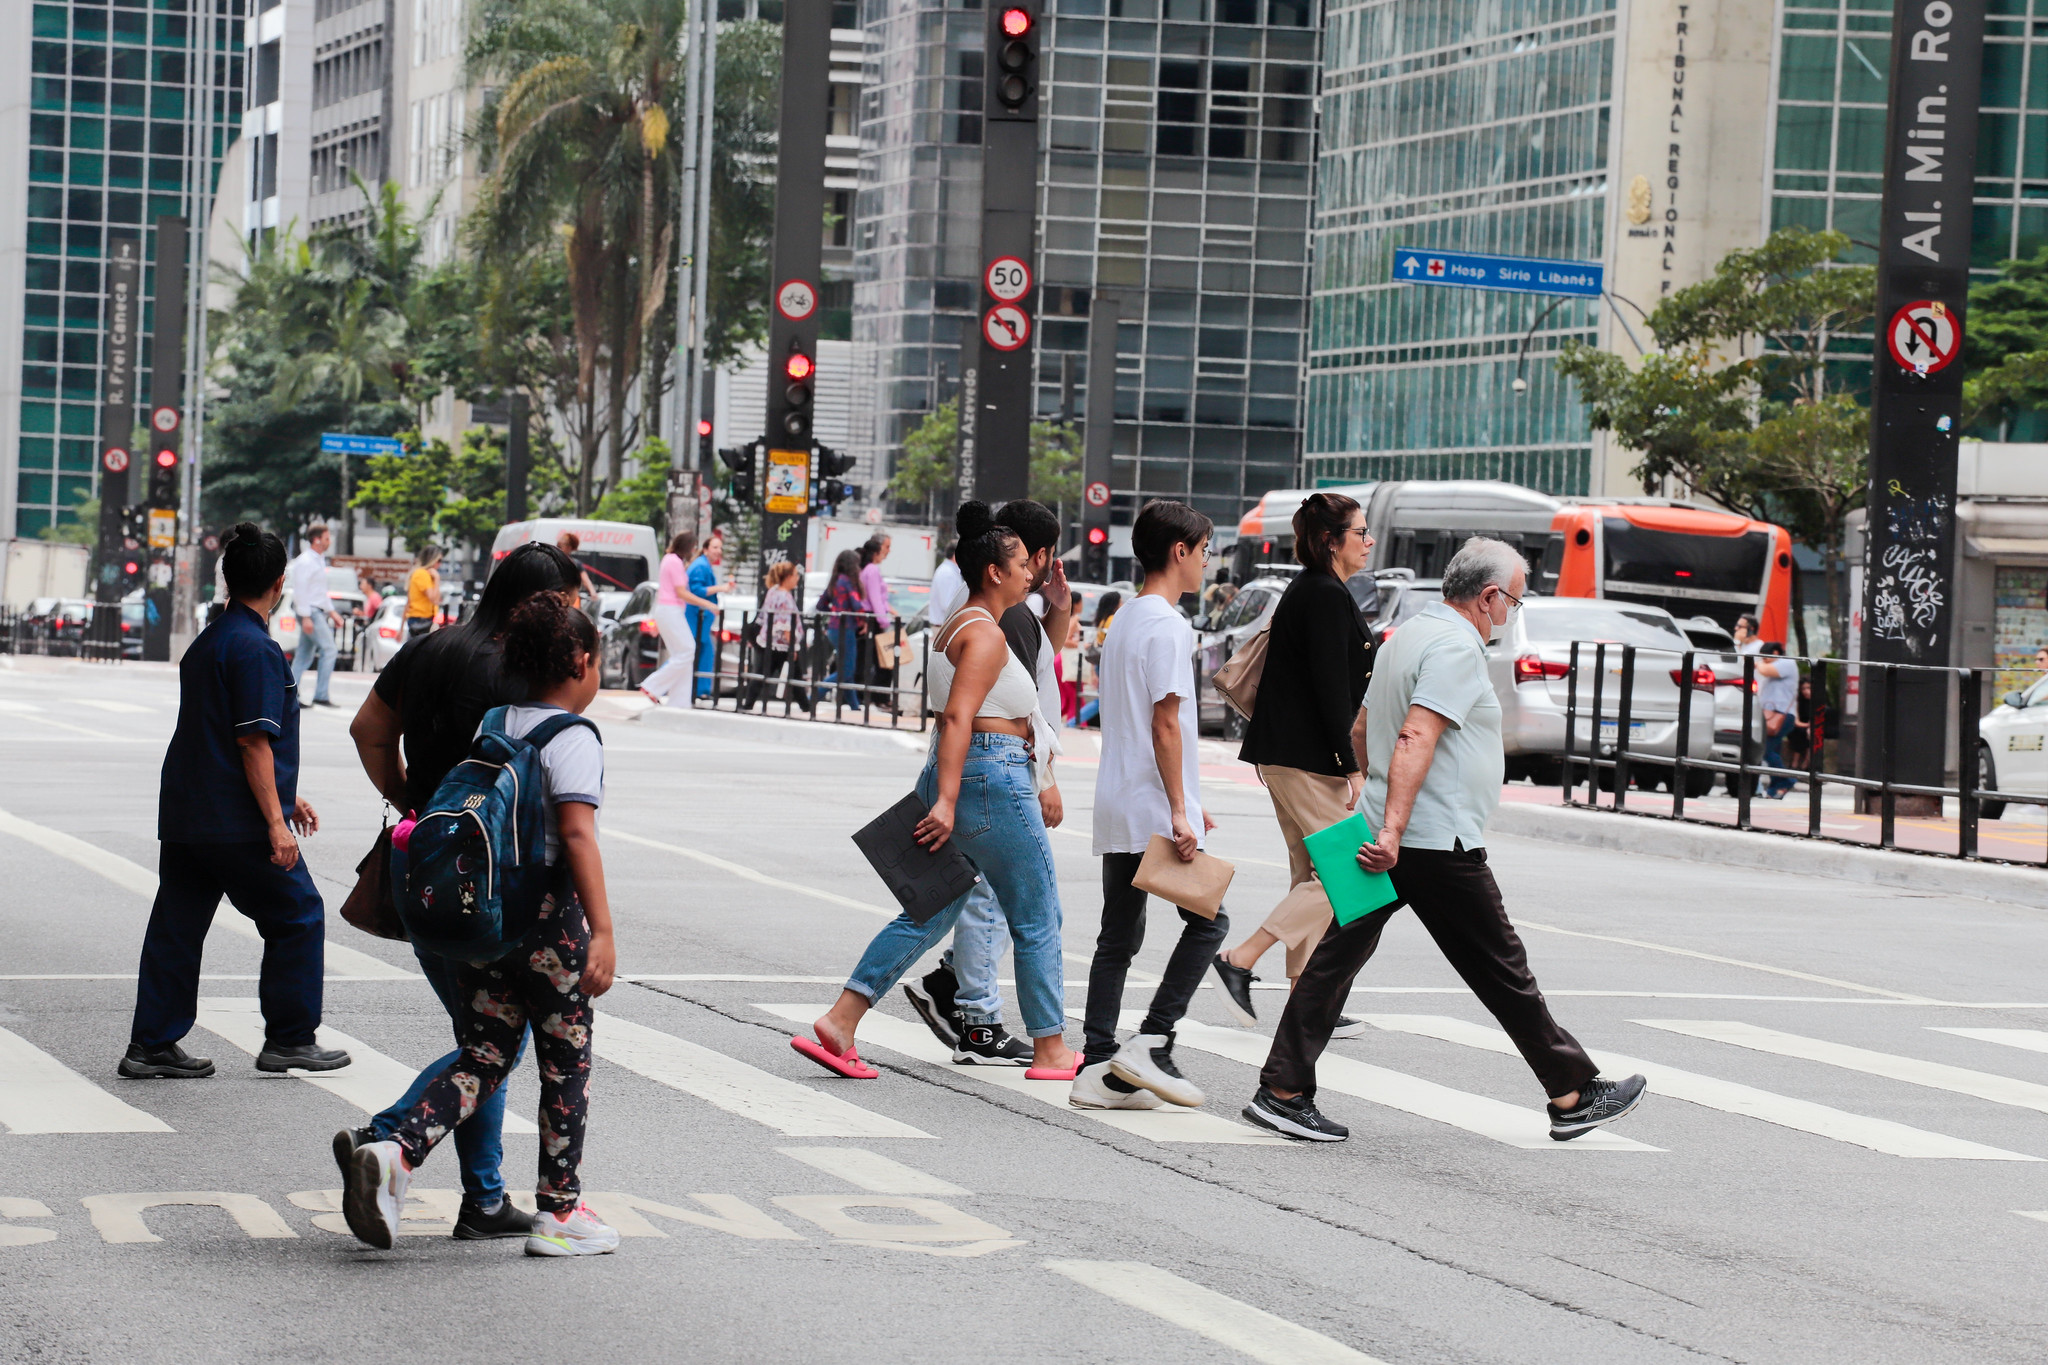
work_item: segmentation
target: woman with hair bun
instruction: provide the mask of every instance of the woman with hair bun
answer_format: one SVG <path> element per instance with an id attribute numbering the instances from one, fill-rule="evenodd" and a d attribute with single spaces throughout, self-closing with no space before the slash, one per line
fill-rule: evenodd
<path id="1" fill-rule="evenodd" d="M 1031 560 L 1018 533 L 996 523 L 987 505 L 971 500 L 959 507 L 957 564 L 970 591 L 966 602 L 947 618 L 934 637 L 927 675 L 933 702 L 943 710 L 916 793 L 930 808 L 917 827 L 917 840 L 934 851 L 953 841 L 982 871 L 1000 904 L 1014 944 L 1017 987 L 1023 1023 L 1033 1042 L 1032 1079 L 1071 1079 L 1080 1059 L 1065 1043 L 1061 902 L 1038 792 L 1049 782 L 1051 728 L 1041 712 L 1036 680 L 1011 649 L 997 621 L 1030 592 Z M 854 1037 L 860 1020 L 923 954 L 953 928 L 970 896 L 965 895 L 921 924 L 901 913 L 872 940 L 832 1008 L 814 1023 L 815 1038 L 794 1037 L 793 1048 L 837 1074 L 864 1080 L 879 1075 L 858 1058 Z"/>

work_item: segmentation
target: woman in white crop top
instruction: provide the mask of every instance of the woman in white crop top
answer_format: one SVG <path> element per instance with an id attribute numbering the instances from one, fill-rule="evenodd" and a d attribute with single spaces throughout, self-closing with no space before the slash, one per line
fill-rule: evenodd
<path id="1" fill-rule="evenodd" d="M 1079 1058 L 1065 1043 L 1061 910 L 1052 855 L 1040 806 L 1035 757 L 1046 749 L 1033 732 L 1044 725 L 1035 682 L 1012 652 L 996 621 L 1030 591 L 1029 559 L 1016 533 L 996 525 L 986 505 L 970 500 L 956 514 L 961 541 L 956 560 L 971 590 L 966 603 L 941 627 L 927 668 L 934 702 L 944 710 L 917 791 L 930 810 L 918 827 L 918 841 L 935 850 L 951 842 L 975 863 L 999 901 L 1013 940 L 1020 1015 L 1033 1044 L 1032 1079 L 1070 1079 Z M 870 1080 L 879 1074 L 859 1061 L 854 1040 L 859 1021 L 920 957 L 952 929 L 969 897 L 965 895 L 920 924 L 901 914 L 872 940 L 833 1008 L 814 1023 L 815 1038 L 793 1038 L 795 1049 L 839 1074 Z"/>

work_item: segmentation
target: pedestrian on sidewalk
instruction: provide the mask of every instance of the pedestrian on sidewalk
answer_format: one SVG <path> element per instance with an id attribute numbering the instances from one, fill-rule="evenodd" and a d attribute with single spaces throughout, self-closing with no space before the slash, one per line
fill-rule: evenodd
<path id="1" fill-rule="evenodd" d="M 867 631 L 866 602 L 861 590 L 859 553 L 849 548 L 836 555 L 828 582 L 813 605 L 813 612 L 824 612 L 824 626 L 835 652 L 834 667 L 819 688 L 821 704 L 829 687 L 838 686 L 838 706 L 855 709 L 861 704 L 857 681 L 860 672 L 861 642 Z"/>
<path id="2" fill-rule="evenodd" d="M 191 643 L 179 664 L 180 709 L 162 769 L 158 814 L 159 884 L 142 947 L 130 1044 L 117 1069 L 122 1077 L 200 1078 L 214 1073 L 212 1060 L 187 1053 L 180 1044 L 195 1023 L 204 939 L 223 896 L 254 922 L 265 942 L 258 991 L 266 1038 L 255 1065 L 264 1072 L 335 1070 L 350 1064 L 346 1052 L 319 1047 L 324 961 L 324 906 L 294 837 L 318 831 L 315 809 L 298 794 L 299 718 L 288 661 L 267 628 L 285 589 L 286 549 L 277 536 L 242 522 L 225 537 L 220 561 L 230 603 Z"/>
<path id="3" fill-rule="evenodd" d="M 1315 1064 L 1333 1034 L 1349 992 L 1395 910 L 1410 906 L 1455 970 L 1504 1029 L 1545 1088 L 1552 1139 L 1569 1140 L 1632 1112 L 1644 1094 L 1642 1076 L 1607 1081 L 1577 1041 L 1552 1019 L 1487 862 L 1485 827 L 1499 800 L 1505 768 L 1500 709 L 1488 672 L 1486 646 L 1520 604 L 1528 573 L 1519 551 L 1501 541 L 1473 536 L 1449 561 L 1442 577 L 1442 598 L 1402 625 L 1375 662 L 1366 704 L 1357 714 L 1350 738 L 1367 776 L 1362 798 L 1367 822 L 1378 832 L 1357 854 L 1362 868 L 1388 874 L 1400 899 L 1343 927 L 1332 921 L 1289 995 L 1253 1100 L 1242 1112 L 1250 1122 L 1288 1136 L 1313 1141 L 1342 1141 L 1350 1132 L 1317 1110 Z"/>
<path id="4" fill-rule="evenodd" d="M 884 693 L 884 704 L 893 713 L 895 709 L 896 652 L 899 634 L 882 565 L 890 550 L 891 537 L 876 534 L 860 548 L 860 582 L 863 598 L 872 617 L 872 648 L 867 660 L 867 680 L 870 684 L 870 697 L 878 689 Z"/>
<path id="5" fill-rule="evenodd" d="M 596 607 L 596 591 L 587 569 L 578 561 L 579 570 L 575 606 L 594 617 Z M 564 528 L 557 536 L 555 545 L 573 560 L 580 549 L 580 536 L 573 531 Z"/>
<path id="6" fill-rule="evenodd" d="M 430 544 L 420 548 L 415 557 L 415 564 L 408 577 L 405 628 L 408 639 L 429 633 L 433 628 L 440 609 L 440 580 L 437 567 L 442 557 L 441 548 Z"/>
<path id="7" fill-rule="evenodd" d="M 691 586 L 691 564 L 698 542 L 694 532 L 682 532 L 673 537 L 659 567 L 656 601 L 653 614 L 667 657 L 664 663 L 640 685 L 639 692 L 657 705 L 667 704 L 675 691 L 694 671 L 697 643 L 689 613 L 690 608 L 717 610 L 717 603 L 696 593 Z"/>
<path id="8" fill-rule="evenodd" d="M 1084 702 L 1076 712 L 1075 723 L 1077 728 L 1085 728 L 1098 723 L 1100 704 L 1100 659 L 1113 620 L 1122 603 L 1122 593 L 1112 590 L 1103 593 L 1098 600 L 1095 620 L 1090 635 L 1090 641 L 1083 649 L 1083 660 L 1097 675 L 1097 696 Z"/>
<path id="9" fill-rule="evenodd" d="M 1289 855 L 1290 889 L 1253 933 L 1214 960 L 1227 1010 L 1245 1027 L 1255 1026 L 1252 967 L 1276 944 L 1285 944 L 1287 977 L 1296 981 L 1332 919 L 1332 911 L 1302 840 L 1354 810 L 1364 781 L 1350 740 L 1351 726 L 1372 669 L 1373 647 L 1370 633 L 1344 581 L 1364 568 L 1373 542 L 1360 503 L 1344 494 L 1318 493 L 1307 498 L 1293 517 L 1295 557 L 1304 566 L 1274 610 L 1255 710 L 1247 723 L 1239 758 L 1255 765 L 1274 807 Z M 1338 1036 L 1352 1036 L 1366 1026 L 1348 1018 L 1338 1022 Z"/>
<path id="10" fill-rule="evenodd" d="M 719 662 L 716 634 L 722 619 L 721 594 L 732 590 L 732 580 L 721 577 L 725 541 L 722 534 L 714 529 L 706 540 L 703 551 L 690 563 L 687 581 L 690 595 L 684 606 L 694 644 L 695 664 L 695 698 L 710 698 L 713 690 L 713 678 Z"/>
<path id="11" fill-rule="evenodd" d="M 1031 558 L 1020 535 L 996 522 L 986 504 L 969 500 L 957 512 L 959 567 L 971 590 L 967 603 L 944 622 L 934 638 L 928 679 L 934 703 L 944 710 L 916 792 L 930 809 L 918 827 L 918 841 L 935 850 L 953 841 L 981 870 L 1001 908 L 1015 946 L 1016 976 L 1023 1023 L 1033 1042 L 1032 1078 L 1071 1080 L 1079 1059 L 1064 1041 L 1064 985 L 1060 938 L 1062 914 L 1054 864 L 1038 793 L 1049 783 L 1050 729 L 1041 710 L 1037 684 L 996 624 L 1032 589 Z M 919 957 L 953 928 L 970 896 L 963 896 L 921 924 L 899 914 L 872 940 L 834 1006 L 814 1023 L 815 1039 L 793 1038 L 795 1049 L 839 1074 L 870 1080 L 879 1074 L 858 1060 L 855 1035 L 859 1021 Z"/>
<path id="12" fill-rule="evenodd" d="M 784 668 L 792 670 L 786 691 L 808 715 L 814 710 L 802 682 L 801 653 L 804 635 L 796 593 L 801 583 L 801 572 L 793 562 L 785 559 L 777 562 L 767 572 L 765 593 L 755 625 L 755 644 L 759 666 L 744 695 L 740 709 L 751 710 L 771 682 L 781 690 Z"/>
<path id="13" fill-rule="evenodd" d="M 404 816 L 425 809 L 448 772 L 466 758 L 486 712 L 527 701 L 527 682 L 505 667 L 503 640 L 516 607 L 538 595 L 574 592 L 578 566 L 555 546 L 532 541 L 514 548 L 488 578 L 475 611 L 461 625 L 407 643 L 381 673 L 350 727 L 364 771 L 386 800 Z M 463 1194 L 453 1235 L 466 1240 L 527 1236 L 532 1221 L 506 1199 L 502 1175 L 504 1090 L 500 1089 L 481 1101 L 455 1131 Z M 335 1135 L 335 1154 L 346 1181 L 355 1147 L 390 1138 L 431 1081 L 457 1059 L 464 1039 L 457 978 L 461 963 L 414 947 L 423 974 L 453 1022 L 456 1048 L 423 1069 L 405 1094 L 363 1126 Z M 514 1066 L 523 1041 L 511 1048 Z"/>
<path id="14" fill-rule="evenodd" d="M 295 695 L 301 687 L 304 675 L 317 653 L 318 662 L 314 695 L 310 701 L 297 696 L 301 706 L 334 706 L 330 696 L 330 685 L 337 653 L 336 632 L 342 624 L 329 593 L 327 551 L 332 539 L 327 525 L 315 523 L 304 534 L 304 549 L 290 564 L 290 582 L 299 635 L 290 669 Z"/>
<path id="15" fill-rule="evenodd" d="M 1118 1046 L 1117 1031 L 1128 969 L 1144 940 L 1148 894 L 1132 884 L 1153 836 L 1167 836 L 1182 861 L 1192 861 L 1215 825 L 1201 805 L 1193 628 L 1176 606 L 1182 595 L 1200 589 L 1213 527 L 1208 517 L 1179 502 L 1156 500 L 1143 506 L 1133 525 L 1130 544 L 1144 575 L 1142 591 L 1120 612 L 1121 624 L 1104 646 L 1099 677 L 1101 712 L 1100 765 L 1095 789 L 1093 852 L 1102 858 L 1103 910 L 1085 998 L 1085 1061 L 1072 1086 L 1070 1105 L 1095 1109 L 1153 1108 L 1161 1101 L 1198 1107 L 1206 1097 L 1174 1064 L 1175 1030 L 1228 931 L 1228 917 L 1220 909 L 1213 919 L 1180 907 L 1181 931 L 1137 1034 Z"/>
<path id="16" fill-rule="evenodd" d="M 615 971 L 615 945 L 596 825 L 604 794 L 604 749 L 593 726 L 573 724 L 549 739 L 538 755 L 543 773 L 546 859 L 554 884 L 541 902 L 536 925 L 518 947 L 490 964 L 455 964 L 454 991 L 463 1046 L 408 1106 L 390 1137 L 366 1143 L 350 1153 L 342 1208 L 351 1231 L 369 1245 L 388 1249 L 395 1243 L 412 1174 L 450 1130 L 458 1132 L 481 1104 L 500 1094 L 531 1026 L 540 1074 L 537 1206 L 524 1249 L 531 1256 L 601 1255 L 617 1249 L 620 1236 L 581 1202 L 579 1170 L 586 1130 L 595 998 L 609 990 Z M 504 732 L 517 739 L 561 713 L 583 714 L 599 691 L 598 637 L 589 617 L 574 607 L 574 579 L 557 591 L 535 593 L 514 607 L 502 644 L 504 669 L 527 691 L 528 702 L 508 709 Z"/>
<path id="17" fill-rule="evenodd" d="M 1756 665 L 1757 683 L 1756 702 L 1763 714 L 1765 734 L 1763 760 L 1765 767 L 1786 770 L 1785 747 L 1795 720 L 1798 703 L 1799 672 L 1797 662 L 1786 656 L 1781 642 L 1761 643 Z M 1780 800 L 1796 783 L 1790 776 L 1772 776 L 1764 793 L 1769 799 Z"/>

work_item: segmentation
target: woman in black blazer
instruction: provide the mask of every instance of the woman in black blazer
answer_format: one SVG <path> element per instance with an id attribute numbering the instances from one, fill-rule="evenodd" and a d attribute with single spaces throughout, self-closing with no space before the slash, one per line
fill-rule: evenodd
<path id="1" fill-rule="evenodd" d="M 1277 942 L 1287 945 L 1286 976 L 1297 979 L 1332 918 L 1331 905 L 1314 875 L 1303 837 L 1339 821 L 1355 808 L 1363 783 L 1351 745 L 1351 730 L 1369 677 L 1372 648 L 1369 631 L 1344 581 L 1364 568 L 1372 542 L 1360 504 L 1343 494 L 1317 493 L 1306 499 L 1293 518 L 1296 558 L 1305 567 L 1275 609 L 1254 712 L 1248 723 L 1239 758 L 1255 764 L 1273 802 L 1290 855 L 1291 888 L 1256 931 L 1214 961 L 1229 1010 L 1248 1028 L 1256 1022 L 1250 992 L 1253 965 Z"/>

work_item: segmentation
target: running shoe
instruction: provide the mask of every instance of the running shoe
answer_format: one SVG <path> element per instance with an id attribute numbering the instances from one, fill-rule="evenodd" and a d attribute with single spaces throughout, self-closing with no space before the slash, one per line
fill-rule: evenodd
<path id="1" fill-rule="evenodd" d="M 487 1240 L 530 1236 L 537 1220 L 514 1205 L 510 1199 L 503 1199 L 488 1211 L 466 1198 L 462 1201 L 452 1236 L 462 1240 Z"/>
<path id="2" fill-rule="evenodd" d="M 608 1254 L 616 1250 L 620 1243 L 620 1233 L 597 1218 L 587 1205 L 580 1203 L 567 1213 L 541 1212 L 535 1216 L 524 1249 L 526 1255 L 558 1257 Z"/>
<path id="3" fill-rule="evenodd" d="M 365 1144 L 354 1151 L 343 1193 L 343 1214 L 351 1232 L 366 1244 L 379 1249 L 392 1249 L 398 1234 L 412 1172 L 406 1169 L 398 1143 L 389 1140 Z"/>
<path id="4" fill-rule="evenodd" d="M 953 1051 L 953 1063 L 962 1064 L 1028 1067 L 1032 1065 L 1033 1049 L 1029 1044 L 1008 1034 L 1002 1023 L 967 1025 Z"/>
<path id="5" fill-rule="evenodd" d="M 346 1128 L 337 1132 L 332 1141 L 332 1149 L 344 1184 L 350 1179 L 354 1150 L 376 1140 L 373 1130 L 369 1125 L 354 1128 Z"/>
<path id="6" fill-rule="evenodd" d="M 1222 954 L 1217 954 L 1212 964 L 1222 987 L 1224 1005 L 1240 1025 L 1247 1028 L 1256 1027 L 1257 1021 L 1251 994 L 1251 984 L 1261 979 L 1250 971 L 1230 963 Z"/>
<path id="7" fill-rule="evenodd" d="M 903 990 L 912 1007 L 938 1040 L 947 1047 L 957 1049 L 960 1045 L 964 1022 L 953 1005 L 952 976 L 942 968 L 926 976 L 923 981 L 907 981 L 903 983 Z"/>
<path id="8" fill-rule="evenodd" d="M 1340 1015 L 1336 1025 L 1331 1034 L 1331 1038 L 1350 1038 L 1364 1034 L 1371 1026 L 1365 1021 Z"/>
<path id="9" fill-rule="evenodd" d="M 1349 1138 L 1349 1128 L 1321 1114 L 1307 1094 L 1284 1100 L 1275 1096 L 1262 1085 L 1251 1103 L 1242 1110 L 1243 1117 L 1255 1125 L 1294 1139 L 1321 1142 L 1337 1142 Z"/>
<path id="10" fill-rule="evenodd" d="M 1581 1087 L 1578 1105 L 1566 1111 L 1553 1104 L 1545 1105 L 1550 1122 L 1550 1136 L 1557 1141 L 1567 1141 L 1625 1116 L 1638 1107 L 1646 1092 L 1646 1079 L 1640 1075 L 1632 1075 L 1618 1081 L 1595 1078 Z"/>
<path id="11" fill-rule="evenodd" d="M 1205 1102 L 1205 1094 L 1178 1071 L 1172 1055 L 1174 1035 L 1139 1034 L 1124 1042 L 1108 1064 L 1112 1074 L 1126 1083 L 1144 1089 L 1173 1104 L 1185 1107 L 1197 1107 Z"/>

